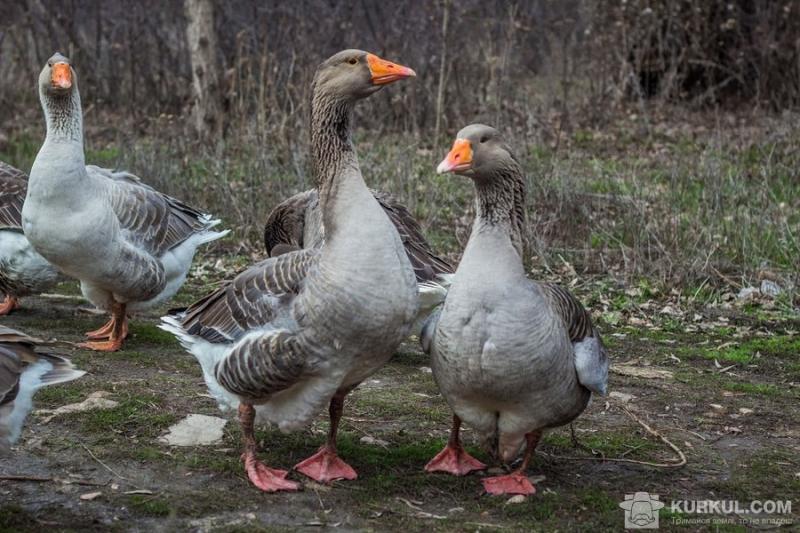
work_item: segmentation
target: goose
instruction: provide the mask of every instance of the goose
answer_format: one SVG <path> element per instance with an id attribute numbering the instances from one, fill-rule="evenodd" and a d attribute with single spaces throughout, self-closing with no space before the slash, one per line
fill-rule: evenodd
<path id="1" fill-rule="evenodd" d="M 103 327 L 87 333 L 88 340 L 81 347 L 101 351 L 114 351 L 120 349 L 127 334 L 127 314 L 150 308 L 171 298 L 184 282 L 196 250 L 199 246 L 225 236 L 229 231 L 211 231 L 220 221 L 146 185 L 135 175 L 122 171 L 113 171 L 86 164 L 84 157 L 81 103 L 76 75 L 67 58 L 57 52 L 46 63 L 39 77 L 39 95 L 46 119 L 47 135 L 32 167 L 22 218 L 25 234 L 37 252 L 68 275 L 79 280 L 83 295 L 96 306 L 111 313 L 111 318 Z"/>
<path id="2" fill-rule="evenodd" d="M 175 334 L 185 348 L 199 360 L 207 386 L 222 408 L 238 409 L 244 448 L 242 457 L 249 480 L 259 489 L 269 492 L 298 490 L 299 484 L 286 478 L 288 471 L 270 468 L 256 459 L 257 449 L 253 428 L 255 418 L 274 424 L 282 431 L 302 429 L 323 407 L 329 406 L 330 428 L 326 443 L 313 455 L 295 466 L 297 471 L 321 483 L 358 477 L 354 469 L 337 456 L 336 436 L 345 396 L 367 377 L 385 364 L 410 330 L 418 305 L 416 278 L 398 232 L 364 182 L 349 129 L 354 105 L 388 84 L 415 75 L 414 71 L 360 50 L 344 50 L 332 56 L 319 66 L 313 79 L 311 110 L 311 152 L 325 237 L 320 246 L 291 251 L 256 264 L 190 307 L 182 314 L 164 317 L 162 328 Z"/>
<path id="3" fill-rule="evenodd" d="M 559 285 L 535 282 L 527 277 L 522 261 L 525 220 L 525 180 L 521 167 L 496 129 L 477 123 L 460 130 L 449 154 L 436 169 L 439 174 L 449 172 L 472 178 L 476 191 L 476 216 L 469 239 L 441 312 L 433 314 L 424 327 L 421 338 L 423 350 L 431 356 L 434 379 L 454 413 L 450 438 L 445 448 L 425 466 L 428 472 L 442 471 L 461 476 L 486 466 L 468 454 L 460 444 L 459 433 L 462 420 L 477 430 L 496 457 L 507 463 L 513 460 L 525 444 L 526 448 L 521 466 L 508 475 L 483 478 L 484 489 L 491 494 L 531 494 L 536 490 L 524 474 L 544 430 L 567 424 L 583 412 L 592 393 L 605 395 L 609 362 L 602 340 L 587 311 L 573 295 Z"/>
<path id="4" fill-rule="evenodd" d="M 400 235 L 406 252 L 414 270 L 418 283 L 420 307 L 411 333 L 418 335 L 426 318 L 444 302 L 454 269 L 448 261 L 436 255 L 424 236 L 421 227 L 406 207 L 391 195 L 385 192 L 370 190 L 374 197 L 394 225 Z M 269 214 L 264 231 L 265 248 L 271 258 L 293 250 L 321 246 L 324 236 L 318 193 L 313 189 L 296 194 L 279 204 Z"/>
<path id="5" fill-rule="evenodd" d="M 22 171 L 0 160 L 0 290 L 6 297 L 0 305 L 0 316 L 9 314 L 18 307 L 20 297 L 44 292 L 65 278 L 57 269 L 34 250 L 22 230 L 22 208 L 28 185 L 28 176 Z"/>
<path id="6" fill-rule="evenodd" d="M 44 341 L 8 327 L 0 325 L 0 455 L 7 454 L 11 445 L 19 438 L 24 420 L 32 408 L 32 398 L 35 392 L 43 386 L 67 382 L 81 377 L 85 372 L 76 369 L 66 357 L 38 351 Z"/>

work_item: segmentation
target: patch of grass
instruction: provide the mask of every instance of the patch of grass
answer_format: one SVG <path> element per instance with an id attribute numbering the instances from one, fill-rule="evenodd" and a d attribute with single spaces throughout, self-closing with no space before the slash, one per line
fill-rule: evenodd
<path id="1" fill-rule="evenodd" d="M 753 394 L 765 396 L 783 396 L 784 392 L 778 387 L 776 385 L 764 383 L 756 383 L 737 381 L 727 380 L 722 383 L 722 387 L 731 391 L 744 392 L 749 394 Z"/>
<path id="2" fill-rule="evenodd" d="M 156 436 L 176 420 L 176 415 L 161 408 L 159 398 L 153 395 L 145 394 L 130 395 L 120 401 L 119 405 L 110 409 L 95 410 L 83 413 L 77 413 L 69 416 L 81 419 L 83 427 L 88 431 L 97 433 L 106 434 L 110 431 L 121 433 L 126 432 L 133 432 L 138 436 Z"/>
<path id="3" fill-rule="evenodd" d="M 796 454 L 789 451 L 779 450 L 770 450 L 751 457 L 743 465 L 740 461 L 728 479 L 711 481 L 708 485 L 723 497 L 745 501 L 770 499 L 781 500 L 789 499 L 800 491 L 800 482 L 794 475 L 798 467 Z"/>
<path id="4" fill-rule="evenodd" d="M 168 502 L 160 498 L 148 495 L 131 495 L 129 500 L 132 508 L 148 516 L 161 517 L 165 517 L 172 514 L 172 509 Z"/>
<path id="5" fill-rule="evenodd" d="M 175 347 L 179 346 L 175 336 L 159 328 L 157 324 L 146 322 L 138 321 L 132 324 L 130 329 L 132 344 L 155 344 L 167 347 Z"/>
<path id="6" fill-rule="evenodd" d="M 652 451 L 658 447 L 655 443 L 640 436 L 635 432 L 598 432 L 579 436 L 580 443 L 609 457 L 618 456 L 624 452 L 627 458 L 635 456 L 642 452 Z M 552 432 L 545 434 L 544 441 L 549 445 L 563 449 L 571 449 L 573 445 L 569 434 L 562 432 Z"/>
<path id="7" fill-rule="evenodd" d="M 43 388 L 37 392 L 35 398 L 36 406 L 40 408 L 54 408 L 73 403 L 76 403 L 84 400 L 94 388 L 82 383 L 78 380 L 61 384 L 49 386 Z"/>
<path id="8" fill-rule="evenodd" d="M 710 348 L 701 353 L 702 357 L 709 359 L 716 359 L 721 362 L 742 363 L 749 363 L 754 361 L 758 352 L 762 356 L 773 357 L 782 359 L 795 358 L 800 354 L 800 337 L 789 335 L 775 335 L 777 336 L 752 338 L 735 345 L 729 346 L 721 350 Z"/>
<path id="9" fill-rule="evenodd" d="M 0 507 L 0 533 L 13 533 L 25 530 L 33 530 L 32 525 L 36 523 L 34 517 L 21 507 L 15 504 L 10 504 Z"/>

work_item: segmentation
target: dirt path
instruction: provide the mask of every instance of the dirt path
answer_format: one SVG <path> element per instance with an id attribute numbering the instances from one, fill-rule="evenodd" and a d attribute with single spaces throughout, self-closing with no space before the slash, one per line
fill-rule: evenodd
<path id="1" fill-rule="evenodd" d="M 331 487 L 307 483 L 300 494 L 262 495 L 245 481 L 238 459 L 239 432 L 236 423 L 227 424 L 222 444 L 207 447 L 171 448 L 157 441 L 169 426 L 192 412 L 220 416 L 206 392 L 198 365 L 170 336 L 156 328 L 158 312 L 133 321 L 130 341 L 123 352 L 106 355 L 72 349 L 72 358 L 90 374 L 75 382 L 42 390 L 35 400 L 37 409 L 51 409 L 83 400 L 94 391 L 107 391 L 117 407 L 47 418 L 39 413 L 32 416 L 13 457 L 0 462 L 0 474 L 45 478 L 50 481 L 0 480 L 0 531 L 40 531 L 44 528 L 107 531 L 268 531 L 290 529 L 445 531 L 476 530 L 622 530 L 624 512 L 618 505 L 625 495 L 647 490 L 662 499 L 794 500 L 794 515 L 780 515 L 797 523 L 800 504 L 800 349 L 796 323 L 759 323 L 737 339 L 735 317 L 704 333 L 681 333 L 681 327 L 645 329 L 603 327 L 617 367 L 669 371 L 656 378 L 612 373 L 609 390 L 618 393 L 609 403 L 597 398 L 574 426 L 579 442 L 605 456 L 657 462 L 674 461 L 675 453 L 620 410 L 622 404 L 686 453 L 688 465 L 674 469 L 563 457 L 591 457 L 587 450 L 574 448 L 568 427 L 548 434 L 530 471 L 539 492 L 520 504 L 481 494 L 479 477 L 454 478 L 423 473 L 423 466 L 444 444 L 450 415 L 433 382 L 426 359 L 413 343 L 405 344 L 392 362 L 349 397 L 341 434 L 341 455 L 360 473 L 357 481 L 336 483 Z M 78 311 L 75 299 L 28 298 L 21 309 L 1 322 L 36 335 L 75 342 L 103 318 Z M 321 415 L 309 430 L 287 436 L 265 428 L 259 432 L 267 464 L 287 468 L 314 452 L 323 439 L 328 422 Z M 660 511 L 661 528 L 674 528 L 682 520 L 708 517 L 668 509 Z M 479 449 L 471 448 L 480 459 L 489 460 Z M 100 492 L 88 501 L 80 496 Z"/>

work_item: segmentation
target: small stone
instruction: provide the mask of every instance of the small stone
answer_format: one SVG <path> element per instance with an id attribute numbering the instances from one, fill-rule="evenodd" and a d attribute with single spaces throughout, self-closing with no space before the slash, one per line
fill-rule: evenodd
<path id="1" fill-rule="evenodd" d="M 374 445 L 384 447 L 388 447 L 389 443 L 387 441 L 370 436 L 363 436 L 360 440 L 361 444 Z"/>
<path id="2" fill-rule="evenodd" d="M 432 373 L 432 369 L 431 368 L 426 366 L 421 366 L 423 367 L 419 367 L 419 369 L 422 373 L 426 373 L 428 374 Z"/>
<path id="3" fill-rule="evenodd" d="M 739 413 L 741 413 L 743 415 L 748 415 L 753 413 L 754 412 L 753 409 L 742 407 L 743 408 L 739 408 Z"/>
<path id="4" fill-rule="evenodd" d="M 517 504 L 524 503 L 527 499 L 525 495 L 519 494 L 514 496 L 513 496 L 506 501 L 506 505 L 511 504 Z"/>
<path id="5" fill-rule="evenodd" d="M 223 434 L 223 430 L 228 420 L 217 417 L 198 414 L 191 414 L 182 420 L 169 428 L 169 432 L 164 436 L 159 439 L 160 442 L 171 446 L 197 446 L 217 444 L 222 440 Z"/>
<path id="6" fill-rule="evenodd" d="M 719 404 L 709 404 L 711 408 L 715 409 L 716 410 L 723 410 L 724 408 L 724 406 Z"/>
<path id="7" fill-rule="evenodd" d="M 80 500 L 85 501 L 91 501 L 101 496 L 102 492 L 98 491 L 97 492 L 93 492 L 87 493 L 80 495 Z"/>

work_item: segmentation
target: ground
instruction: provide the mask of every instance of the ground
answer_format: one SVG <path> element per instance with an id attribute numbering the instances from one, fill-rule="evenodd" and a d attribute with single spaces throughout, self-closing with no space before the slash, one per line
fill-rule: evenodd
<path id="1" fill-rule="evenodd" d="M 130 339 L 122 352 L 104 354 L 69 348 L 64 350 L 88 375 L 76 381 L 42 390 L 36 398 L 36 409 L 50 409 L 84 400 L 93 391 L 107 391 L 117 407 L 54 417 L 33 413 L 12 458 L 0 461 L 0 475 L 40 479 L 0 479 L 0 531 L 80 530 L 127 530 L 266 531 L 296 529 L 443 531 L 480 530 L 621 530 L 624 512 L 618 505 L 627 495 L 644 490 L 670 500 L 794 500 L 793 514 L 773 515 L 797 523 L 800 506 L 800 355 L 800 319 L 755 305 L 687 310 L 633 290 L 608 300 L 609 286 L 599 283 L 578 290 L 585 302 L 593 302 L 615 366 L 622 369 L 610 375 L 610 399 L 596 398 L 573 426 L 581 447 L 575 447 L 569 427 L 548 432 L 528 473 L 539 491 L 519 504 L 481 494 L 480 476 L 455 477 L 424 474 L 423 466 L 445 443 L 451 415 L 430 374 L 428 361 L 412 340 L 402 346 L 393 361 L 349 396 L 340 437 L 340 454 L 359 472 L 359 480 L 323 486 L 308 482 L 294 472 L 291 477 L 305 482 L 304 491 L 294 494 L 263 494 L 247 483 L 239 458 L 239 431 L 236 422 L 227 424 L 222 444 L 195 448 L 170 448 L 157 440 L 170 425 L 191 413 L 221 415 L 207 394 L 198 365 L 171 336 L 155 327 L 164 308 L 133 320 Z M 85 311 L 74 285 L 63 284 L 55 294 L 23 299 L 23 307 L 1 322 L 31 334 L 75 342 L 105 319 Z M 269 427 L 259 430 L 263 459 L 272 466 L 287 468 L 314 452 L 324 438 L 328 420 L 322 413 L 307 431 L 285 435 Z M 618 458 L 674 464 L 679 455 L 625 412 L 624 408 L 678 448 L 687 456 L 685 467 L 658 467 L 613 461 Z M 681 520 L 710 518 L 669 507 L 660 511 L 661 528 L 678 528 Z M 195 275 L 173 305 L 187 304 L 214 282 Z M 464 435 L 472 453 L 484 461 L 490 461 L 467 428 Z M 667 370 L 656 378 L 628 375 L 642 370 Z M 725 515 L 726 520 L 750 519 L 747 515 Z M 722 529 L 738 530 L 742 526 L 724 525 Z"/>

